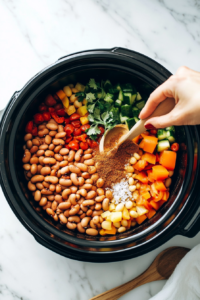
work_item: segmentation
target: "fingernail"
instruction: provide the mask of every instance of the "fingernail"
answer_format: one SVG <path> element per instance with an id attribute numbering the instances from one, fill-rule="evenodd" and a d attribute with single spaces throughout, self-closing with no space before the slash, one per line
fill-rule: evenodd
<path id="1" fill-rule="evenodd" d="M 145 127 L 147 130 L 156 129 L 152 124 L 149 123 L 145 125 Z"/>

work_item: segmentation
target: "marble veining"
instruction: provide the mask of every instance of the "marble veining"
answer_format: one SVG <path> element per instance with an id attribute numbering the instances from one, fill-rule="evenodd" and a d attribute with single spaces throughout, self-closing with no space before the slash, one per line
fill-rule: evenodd
<path id="1" fill-rule="evenodd" d="M 200 0 L 194 0 L 125 0 L 121 1 L 97 0 L 37 0 L 33 1 L 21 0 L 0 0 L 0 71 L 1 87 L 0 110 L 4 108 L 14 92 L 20 90 L 29 79 L 42 69 L 64 55 L 86 49 L 101 48 L 126 47 L 142 53 L 156 60 L 172 72 L 175 72 L 180 65 L 185 65 L 200 71 Z M 94 264 L 75 261 L 62 257 L 39 245 L 13 214 L 1 190 L 0 191 L 1 216 L 0 221 L 0 300 L 86 300 L 97 294 L 126 282 L 137 276 L 146 269 L 158 253 L 167 247 L 178 245 L 192 248 L 200 242 L 200 234 L 193 238 L 189 239 L 179 236 L 172 239 L 160 248 L 140 257 L 122 262 Z M 144 285 L 121 298 L 125 300 L 136 298 L 142 300 L 146 300 L 157 293 L 165 283 L 161 281 Z"/>

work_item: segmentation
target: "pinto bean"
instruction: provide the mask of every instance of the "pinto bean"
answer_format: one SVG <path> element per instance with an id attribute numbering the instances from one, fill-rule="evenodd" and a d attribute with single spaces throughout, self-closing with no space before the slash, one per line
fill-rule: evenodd
<path id="1" fill-rule="evenodd" d="M 81 222 L 77 224 L 77 230 L 81 233 L 85 233 L 85 229 L 82 227 Z"/>
<path id="2" fill-rule="evenodd" d="M 54 137 L 53 142 L 53 144 L 56 145 L 64 145 L 65 143 L 65 141 L 61 139 L 55 139 Z"/>
<path id="3" fill-rule="evenodd" d="M 36 190 L 34 196 L 34 200 L 36 201 L 40 201 L 41 199 L 41 191 L 40 190 Z"/>
<path id="4" fill-rule="evenodd" d="M 32 141 L 30 140 L 29 139 L 26 143 L 27 148 L 30 149 L 32 146 Z"/>
<path id="5" fill-rule="evenodd" d="M 90 154 L 84 154 L 83 158 L 84 156 L 84 160 L 91 159 L 93 156 Z"/>
<path id="6" fill-rule="evenodd" d="M 47 197 L 49 201 L 54 201 L 55 197 L 54 195 L 48 195 Z"/>
<path id="7" fill-rule="evenodd" d="M 39 202 L 40 207 L 41 206 L 45 206 L 47 203 L 47 198 L 46 197 L 42 197 L 40 201 Z"/>
<path id="8" fill-rule="evenodd" d="M 86 229 L 86 234 L 93 236 L 99 235 L 98 234 L 98 230 L 93 228 L 90 228 Z"/>
<path id="9" fill-rule="evenodd" d="M 41 150 L 47 150 L 48 149 L 48 145 L 42 144 L 44 145 L 40 145 L 39 148 Z"/>
<path id="10" fill-rule="evenodd" d="M 66 132 L 62 131 L 63 132 L 58 132 L 55 136 L 56 139 L 61 139 L 65 137 L 66 137 Z"/>
<path id="11" fill-rule="evenodd" d="M 102 207 L 104 211 L 107 211 L 109 208 L 109 199 L 107 198 L 105 198 L 102 203 Z"/>
<path id="12" fill-rule="evenodd" d="M 80 217 L 76 216 L 70 216 L 68 219 L 69 222 L 73 222 L 78 223 L 80 222 Z"/>
<path id="13" fill-rule="evenodd" d="M 44 181 L 44 176 L 42 175 L 36 175 L 32 177 L 31 180 L 32 183 L 35 183 Z"/>
<path id="14" fill-rule="evenodd" d="M 60 221 L 64 224 L 67 224 L 67 219 L 62 212 L 59 216 Z"/>
<path id="15" fill-rule="evenodd" d="M 82 172 L 82 177 L 85 179 L 89 179 L 90 178 L 90 174 L 88 172 L 84 172 L 83 174 Z"/>
<path id="16" fill-rule="evenodd" d="M 62 189 L 60 185 L 58 183 L 56 186 L 56 193 L 61 193 Z"/>
<path id="17" fill-rule="evenodd" d="M 42 190 L 44 187 L 42 183 L 40 182 L 36 183 L 36 185 L 37 189 Z"/>
<path id="18" fill-rule="evenodd" d="M 64 186 L 71 186 L 72 184 L 72 180 L 71 179 L 67 179 L 61 178 L 59 181 L 60 184 Z"/>
<path id="19" fill-rule="evenodd" d="M 94 159 L 87 159 L 89 160 L 84 160 L 84 164 L 86 164 L 88 166 L 94 166 L 95 164 L 95 163 Z"/>
<path id="20" fill-rule="evenodd" d="M 92 149 L 88 149 L 84 151 L 84 155 L 86 154 L 90 154 L 94 151 Z"/>
<path id="21" fill-rule="evenodd" d="M 92 209 L 88 209 L 87 213 L 86 211 L 86 216 L 91 216 L 93 212 L 93 210 Z"/>
<path id="22" fill-rule="evenodd" d="M 48 122 L 49 123 L 45 126 L 50 130 L 53 131 L 58 129 L 58 125 L 56 123 Z"/>
<path id="23" fill-rule="evenodd" d="M 71 193 L 76 193 L 78 189 L 76 186 L 72 186 L 70 187 Z"/>
<path id="24" fill-rule="evenodd" d="M 51 173 L 51 168 L 49 167 L 42 167 L 42 169 L 40 171 L 41 175 L 44 175 L 45 176 Z"/>
<path id="25" fill-rule="evenodd" d="M 23 157 L 22 160 L 23 163 L 28 163 L 29 162 L 31 157 L 31 153 L 28 151 L 26 152 L 25 152 Z"/>
<path id="26" fill-rule="evenodd" d="M 69 212 L 70 217 L 72 215 L 76 215 L 78 212 L 80 208 L 80 205 L 78 204 L 76 204 Z"/>
<path id="27" fill-rule="evenodd" d="M 63 200 L 61 195 L 55 195 L 55 201 L 59 202 L 57 203 L 62 203 Z"/>
<path id="28" fill-rule="evenodd" d="M 62 148 L 62 145 L 59 145 L 55 147 L 54 150 L 54 151 L 57 155 Z"/>
<path id="29" fill-rule="evenodd" d="M 38 168 L 37 164 L 33 164 L 32 163 L 31 168 L 30 170 L 33 175 L 35 175 L 37 173 L 38 169 Z"/>
<path id="30" fill-rule="evenodd" d="M 101 202 L 105 199 L 105 195 L 100 195 L 102 196 L 97 196 L 95 199 L 96 202 Z"/>
<path id="31" fill-rule="evenodd" d="M 46 164 L 55 164 L 56 162 L 56 160 L 54 158 L 50 157 L 46 157 L 43 159 L 43 163 Z"/>
<path id="32" fill-rule="evenodd" d="M 38 157 L 31 157 L 30 159 L 30 163 L 33 164 L 38 164 L 39 160 Z"/>
<path id="33" fill-rule="evenodd" d="M 68 162 L 72 162 L 74 159 L 75 155 L 75 151 L 74 150 L 70 150 L 68 157 Z"/>
<path id="34" fill-rule="evenodd" d="M 64 189 L 62 193 L 62 198 L 64 199 L 68 199 L 68 197 L 71 193 L 71 190 L 69 189 Z"/>
<path id="35" fill-rule="evenodd" d="M 69 168 L 70 172 L 78 174 L 80 173 L 80 169 L 77 167 L 73 165 L 70 165 Z"/>
<path id="36" fill-rule="evenodd" d="M 29 171 L 31 169 L 31 165 L 29 164 L 24 164 L 23 166 L 24 170 Z"/>
<path id="37" fill-rule="evenodd" d="M 75 157 L 75 161 L 80 161 L 81 157 L 83 153 L 83 151 L 84 150 L 80 149 L 76 152 Z"/>
<path id="38" fill-rule="evenodd" d="M 66 225 L 68 229 L 73 230 L 75 230 L 77 226 L 75 223 L 67 222 L 67 225 Z"/>
<path id="39" fill-rule="evenodd" d="M 41 137 L 45 137 L 43 136 L 48 135 L 49 131 L 47 128 L 45 128 L 39 131 L 38 132 L 38 136 Z"/>
<path id="40" fill-rule="evenodd" d="M 50 144 L 49 146 L 49 150 L 52 150 L 50 151 L 54 150 L 55 146 L 54 144 Z"/>
<path id="41" fill-rule="evenodd" d="M 81 188 L 83 189 L 90 190 L 92 188 L 92 184 L 84 184 Z"/>
<path id="42" fill-rule="evenodd" d="M 100 222 L 100 217 L 98 216 L 94 216 L 96 217 L 92 217 L 94 218 L 92 219 L 94 224 L 96 225 L 97 224 Z"/>
<path id="43" fill-rule="evenodd" d="M 69 169 L 70 171 L 69 166 L 66 166 L 61 169 L 60 170 L 61 175 L 63 175 L 67 173 L 69 173 Z"/>
<path id="44" fill-rule="evenodd" d="M 77 194 L 79 194 L 84 197 L 86 197 L 87 193 L 86 189 L 81 188 L 81 189 L 77 191 Z"/>
<path id="45" fill-rule="evenodd" d="M 87 194 L 86 199 L 94 199 L 92 198 L 96 197 L 97 193 L 94 191 L 89 191 Z"/>
<path id="46" fill-rule="evenodd" d="M 50 191 L 44 188 L 44 189 L 41 190 L 41 194 L 48 195 L 52 195 L 54 193 Z"/>
<path id="47" fill-rule="evenodd" d="M 45 179 L 46 182 L 50 182 L 50 183 L 54 184 L 58 183 L 58 178 L 55 176 L 46 176 Z"/>
<path id="48" fill-rule="evenodd" d="M 36 186 L 30 181 L 28 183 L 28 189 L 31 191 L 35 191 L 36 190 Z"/>
<path id="49" fill-rule="evenodd" d="M 54 184 L 52 184 L 49 186 L 49 190 L 53 192 L 55 191 L 56 187 Z"/>
<path id="50" fill-rule="evenodd" d="M 92 217 L 84 217 L 81 221 L 81 225 L 83 228 L 87 227 L 89 222 L 90 222 L 91 218 Z"/>
<path id="51" fill-rule="evenodd" d="M 51 209 L 52 208 L 55 212 L 56 210 L 58 205 L 57 201 L 54 200 L 52 203 Z"/>
<path id="52" fill-rule="evenodd" d="M 63 202 L 59 204 L 58 207 L 58 208 L 62 210 L 66 210 L 70 208 L 71 207 L 71 203 L 69 202 Z"/>
<path id="53" fill-rule="evenodd" d="M 47 145 L 50 145 L 52 141 L 52 137 L 50 135 L 46 135 L 44 140 Z"/>
<path id="54" fill-rule="evenodd" d="M 67 155 L 69 153 L 69 149 L 65 148 L 63 148 L 58 152 L 62 155 Z"/>
<path id="55" fill-rule="evenodd" d="M 96 183 L 97 187 L 99 188 L 103 186 L 104 184 L 104 180 L 101 178 L 99 178 Z"/>
<path id="56" fill-rule="evenodd" d="M 76 199 L 76 194 L 70 194 L 70 195 L 68 199 L 68 200 L 72 205 L 76 205 L 77 204 Z"/>
<path id="57" fill-rule="evenodd" d="M 78 177 L 77 179 L 77 174 L 75 173 L 71 173 L 70 176 L 70 178 L 73 183 L 73 184 L 77 186 L 77 185 L 81 185 L 80 186 L 84 184 L 84 178 L 82 177 Z"/>
<path id="58" fill-rule="evenodd" d="M 92 217 L 96 216 L 100 216 L 103 212 L 103 210 L 95 211 L 97 210 L 93 211 Z"/>
<path id="59" fill-rule="evenodd" d="M 32 134 L 31 133 L 27 133 L 24 137 L 24 141 L 27 141 L 32 139 Z"/>
<path id="60" fill-rule="evenodd" d="M 104 189 L 100 188 L 97 188 L 97 191 L 96 189 L 98 196 L 101 196 L 105 194 L 105 193 Z"/>
<path id="61" fill-rule="evenodd" d="M 92 174 L 91 178 L 95 183 L 99 178 L 99 177 L 98 173 L 94 173 L 96 174 Z"/>
<path id="62" fill-rule="evenodd" d="M 40 156 L 42 157 L 39 157 L 39 161 L 40 165 L 44 165 L 43 158 L 44 160 L 44 156 Z"/>
<path id="63" fill-rule="evenodd" d="M 57 133 L 58 132 L 53 130 L 49 132 L 49 136 L 54 137 Z"/>
<path id="64" fill-rule="evenodd" d="M 35 139 L 32 140 L 32 144 L 38 146 L 39 148 L 40 144 L 39 140 L 35 138 Z"/>
<path id="65" fill-rule="evenodd" d="M 53 216 L 54 216 L 55 212 L 50 208 L 47 208 L 46 211 L 48 215 Z"/>
<path id="66" fill-rule="evenodd" d="M 102 209 L 102 207 L 101 203 L 97 203 L 95 206 L 95 210 L 97 210 L 97 211 Z"/>
<path id="67" fill-rule="evenodd" d="M 91 175 L 96 173 L 97 171 L 96 167 L 94 166 L 88 166 L 88 173 L 91 174 Z"/>

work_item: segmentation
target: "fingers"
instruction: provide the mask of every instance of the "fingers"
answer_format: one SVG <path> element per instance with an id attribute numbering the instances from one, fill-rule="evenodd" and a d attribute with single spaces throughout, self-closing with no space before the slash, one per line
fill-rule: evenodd
<path id="1" fill-rule="evenodd" d="M 155 90 L 153 91 L 148 100 L 146 104 L 142 110 L 139 116 L 140 119 L 145 119 L 151 115 L 158 105 L 158 104 L 164 100 L 168 97 L 174 98 L 175 90 L 175 86 L 173 78 L 173 76 L 170 77 L 170 78 L 161 85 Z"/>

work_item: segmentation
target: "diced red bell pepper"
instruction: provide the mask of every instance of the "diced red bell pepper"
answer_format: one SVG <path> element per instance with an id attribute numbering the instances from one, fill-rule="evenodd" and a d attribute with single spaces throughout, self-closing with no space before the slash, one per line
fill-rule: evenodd
<path id="1" fill-rule="evenodd" d="M 56 112 L 58 116 L 63 117 L 67 114 L 66 113 L 64 109 L 62 107 L 61 109 L 57 109 Z"/>
<path id="2" fill-rule="evenodd" d="M 76 138 L 75 139 L 82 142 L 86 142 L 87 134 L 83 134 L 79 136 L 74 137 Z"/>
<path id="3" fill-rule="evenodd" d="M 70 141 L 70 143 L 68 145 L 70 149 L 75 150 L 79 150 L 79 143 L 78 142 L 73 140 L 74 141 Z"/>
<path id="4" fill-rule="evenodd" d="M 80 142 L 80 148 L 83 150 L 87 150 L 88 148 L 89 147 L 87 142 Z"/>
<path id="5" fill-rule="evenodd" d="M 80 120 L 78 119 L 80 119 L 80 115 L 77 113 L 75 113 L 70 116 L 70 121 Z"/>
<path id="6" fill-rule="evenodd" d="M 97 142 L 92 140 L 91 143 L 91 148 L 95 148 L 98 147 L 98 143 Z"/>
<path id="7" fill-rule="evenodd" d="M 157 134 L 157 130 L 156 129 L 152 129 L 151 131 L 150 129 L 150 134 L 152 135 L 156 135 Z"/>
<path id="8" fill-rule="evenodd" d="M 74 126 L 70 124 L 66 124 L 64 128 L 65 133 L 66 131 L 67 136 L 69 136 L 73 133 L 74 129 Z"/>
<path id="9" fill-rule="evenodd" d="M 173 143 L 171 146 L 171 150 L 177 152 L 179 149 L 179 144 L 177 143 Z"/>
<path id="10" fill-rule="evenodd" d="M 32 134 L 33 136 L 37 136 L 38 134 L 38 130 L 36 126 L 32 129 Z"/>
<path id="11" fill-rule="evenodd" d="M 66 145 L 67 144 L 73 139 L 71 135 L 70 137 L 68 137 L 65 141 Z"/>
<path id="12" fill-rule="evenodd" d="M 88 138 L 87 137 L 86 141 L 88 144 L 91 149 L 92 144 L 92 140 Z"/>
<path id="13" fill-rule="evenodd" d="M 159 162 L 160 158 L 160 156 L 157 152 L 156 154 L 156 162 Z"/>
<path id="14" fill-rule="evenodd" d="M 52 106 L 56 105 L 57 102 L 56 101 L 53 96 L 49 94 L 49 96 L 48 94 L 46 98 L 45 99 L 45 103 L 46 105 L 51 107 Z"/>
<path id="15" fill-rule="evenodd" d="M 44 120 L 43 115 L 41 113 L 37 113 L 32 117 L 34 118 L 34 122 L 37 124 L 39 124 L 43 122 Z"/>
<path id="16" fill-rule="evenodd" d="M 62 103 L 57 103 L 54 107 L 55 110 L 63 109 L 63 107 Z"/>
<path id="17" fill-rule="evenodd" d="M 73 134 L 75 136 L 80 136 L 82 132 L 83 131 L 79 128 L 75 128 Z"/>
<path id="18" fill-rule="evenodd" d="M 48 110 L 47 106 L 43 103 L 42 102 L 39 106 L 39 112 L 42 113 L 47 111 Z"/>
<path id="19" fill-rule="evenodd" d="M 81 126 L 81 122 L 78 120 L 74 120 L 76 121 L 72 121 L 71 123 L 75 128 L 79 128 Z"/>
<path id="20" fill-rule="evenodd" d="M 69 124 L 70 123 L 70 119 L 69 118 L 65 118 L 65 122 L 64 120 L 65 124 Z"/>
<path id="21" fill-rule="evenodd" d="M 65 118 L 63 117 L 59 117 L 56 112 L 52 112 L 51 115 L 57 123 L 62 124 L 60 123 L 64 123 Z"/>
<path id="22" fill-rule="evenodd" d="M 43 115 L 44 121 L 49 121 L 51 119 L 51 115 L 50 112 L 46 112 L 48 111 L 44 112 L 43 111 L 42 117 Z"/>
<path id="23" fill-rule="evenodd" d="M 26 132 L 28 133 L 32 133 L 33 125 L 33 121 L 29 121 L 26 126 L 25 129 Z"/>
<path id="24" fill-rule="evenodd" d="M 101 135 L 103 135 L 105 130 L 104 127 L 100 126 L 98 126 L 99 130 L 101 131 Z"/>
<path id="25" fill-rule="evenodd" d="M 85 124 L 86 125 L 82 125 L 80 128 L 81 130 L 85 132 L 86 130 L 90 128 L 90 125 L 89 124 Z"/>
<path id="26" fill-rule="evenodd" d="M 51 113 L 55 111 L 55 108 L 51 107 L 50 108 L 49 106 L 48 111 Z"/>
<path id="27" fill-rule="evenodd" d="M 70 149 L 68 145 L 69 144 L 65 144 L 65 148 Z"/>

